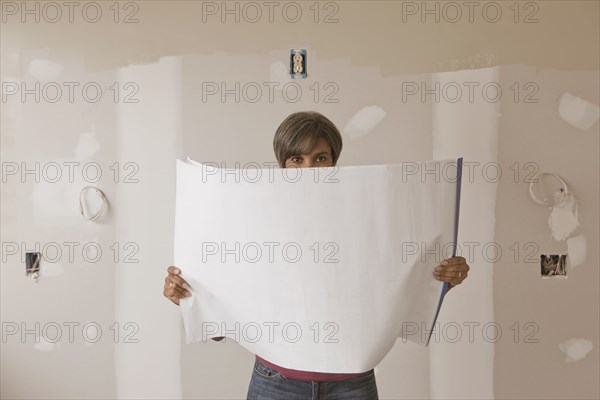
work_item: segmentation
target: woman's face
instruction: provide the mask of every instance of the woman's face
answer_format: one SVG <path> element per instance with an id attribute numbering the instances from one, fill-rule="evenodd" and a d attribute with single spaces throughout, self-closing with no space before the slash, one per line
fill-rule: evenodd
<path id="1" fill-rule="evenodd" d="M 333 166 L 333 162 L 331 154 L 331 148 L 327 141 L 321 138 L 311 153 L 307 154 L 294 155 L 287 159 L 285 163 L 285 168 L 304 168 L 325 167 L 329 167 Z"/>

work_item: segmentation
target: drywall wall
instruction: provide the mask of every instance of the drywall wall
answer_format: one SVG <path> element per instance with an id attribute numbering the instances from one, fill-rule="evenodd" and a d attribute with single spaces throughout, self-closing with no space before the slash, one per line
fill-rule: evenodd
<path id="1" fill-rule="evenodd" d="M 145 397 L 244 398 L 253 358 L 232 342 L 190 346 L 181 345 L 177 308 L 162 297 L 162 281 L 171 251 L 170 195 L 156 187 L 173 187 L 167 158 L 181 155 L 225 163 L 273 162 L 272 135 L 282 119 L 294 110 L 313 109 L 328 115 L 345 134 L 340 166 L 424 159 L 463 150 L 481 164 L 472 166 L 473 180 L 465 189 L 461 237 L 478 242 L 467 282 L 449 293 L 443 311 L 445 336 L 430 349 L 399 342 L 376 370 L 381 398 L 515 397 L 528 398 L 598 398 L 598 210 L 598 123 L 583 131 L 560 117 L 559 100 L 566 91 L 592 104 L 598 105 L 599 3 L 587 1 L 540 1 L 515 9 L 512 2 L 497 2 L 504 14 L 494 23 L 479 14 L 450 23 L 450 8 L 439 1 L 439 18 L 410 8 L 418 2 L 320 2 L 317 23 L 310 3 L 299 3 L 304 17 L 294 23 L 274 13 L 275 21 L 224 18 L 204 8 L 215 2 L 135 2 L 121 9 L 116 24 L 114 10 L 103 8 L 103 17 L 94 24 L 74 13 L 74 22 L 50 23 L 43 18 L 4 8 L 1 28 L 2 82 L 40 84 L 56 82 L 98 83 L 107 95 L 95 103 L 75 90 L 76 100 L 70 103 L 67 90 L 59 102 L 53 102 L 49 91 L 36 103 L 33 95 L 10 95 L 2 104 L 2 163 L 53 163 L 78 162 L 99 162 L 104 173 L 98 184 L 110 199 L 111 213 L 100 223 L 84 222 L 78 216 L 78 193 L 88 182 L 79 175 L 69 184 L 8 177 L 2 184 L 2 329 L 56 322 L 64 328 L 61 340 L 52 344 L 52 325 L 47 325 L 46 340 L 34 341 L 35 334 L 11 333 L 2 344 L 2 397 L 17 398 Z M 577 201 L 579 225 L 557 242 L 547 221 L 553 211 L 528 200 L 526 178 L 535 170 L 560 173 Z M 105 256 L 98 262 L 65 259 L 45 266 L 46 275 L 37 285 L 23 274 L 22 247 L 14 255 L 11 243 L 62 243 L 101 243 Z M 309 79 L 297 82 L 303 94 L 296 100 L 295 84 L 286 92 L 275 89 L 271 101 L 268 82 L 289 83 L 285 70 L 291 48 L 306 48 L 309 53 Z M 577 256 L 566 280 L 539 278 L 539 255 L 559 252 Z M 102 338 L 92 344 L 94 325 L 70 344 L 64 322 L 97 323 L 102 329 Z M 490 241 L 500 246 L 503 257 L 493 261 L 493 246 L 485 256 L 480 249 Z M 490 92 L 478 86 L 471 104 L 468 90 L 472 82 L 489 83 Z M 123 262 L 136 247 L 123 247 L 132 241 L 138 245 L 137 264 Z M 494 179 L 495 164 L 483 172 L 484 163 L 498 161 L 503 178 Z M 462 328 L 462 339 L 452 344 L 454 323 Z M 214 85 L 235 90 L 223 99 Z M 478 124 L 496 111 L 496 124 Z M 455 102 L 456 85 L 463 90 L 461 101 Z M 434 82 L 451 84 L 431 92 Z M 229 2 L 242 13 L 244 3 Z M 503 90 L 499 99 L 493 96 L 497 85 Z M 261 99 L 254 97 L 257 86 L 263 90 Z M 35 385 L 28 384 L 31 375 L 39 377 Z M 133 185 L 125 178 L 144 178 Z"/>

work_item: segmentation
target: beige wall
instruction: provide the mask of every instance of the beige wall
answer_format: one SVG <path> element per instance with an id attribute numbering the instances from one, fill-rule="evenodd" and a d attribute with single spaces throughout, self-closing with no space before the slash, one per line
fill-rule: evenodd
<path id="1" fill-rule="evenodd" d="M 139 23 L 114 23 L 109 3 L 102 3 L 103 17 L 98 23 L 87 23 L 76 10 L 74 23 L 65 22 L 50 23 L 12 15 L 14 2 L 2 2 L 2 82 L 24 80 L 31 83 L 41 74 L 57 81 L 98 82 L 102 85 L 137 83 L 139 104 L 104 101 L 94 104 L 77 99 L 74 104 L 10 100 L 2 103 L 2 162 L 99 161 L 105 174 L 99 185 L 110 199 L 113 212 L 101 225 L 78 220 L 77 194 L 85 182 L 41 184 L 10 179 L 2 183 L 2 243 L 100 242 L 104 248 L 117 243 L 137 243 L 139 264 L 116 262 L 106 256 L 98 263 L 62 259 L 62 272 L 36 283 L 24 277 L 20 256 L 10 255 L 2 262 L 1 277 L 3 331 L 7 323 L 96 322 L 103 327 L 103 338 L 93 345 L 79 337 L 37 350 L 30 334 L 24 341 L 14 334 L 2 343 L 2 398 L 162 397 L 207 398 L 244 398 L 253 358 L 235 343 L 181 344 L 177 309 L 161 297 L 164 270 L 172 256 L 172 219 L 172 198 L 174 157 L 190 156 L 201 161 L 273 161 L 271 142 L 274 129 L 287 114 L 300 109 L 315 109 L 331 117 L 340 129 L 364 106 L 376 105 L 386 110 L 386 118 L 369 133 L 358 138 L 345 134 L 341 166 L 428 159 L 441 154 L 463 155 L 474 162 L 498 161 L 504 174 L 496 184 L 487 182 L 476 167 L 474 182 L 465 183 L 460 238 L 481 242 L 472 260 L 470 280 L 447 297 L 445 321 L 463 326 L 463 337 L 455 344 L 443 338 L 433 351 L 399 342 L 376 370 L 381 398 L 495 398 L 599 398 L 598 338 L 599 145 L 598 122 L 586 132 L 567 124 L 558 115 L 558 97 L 566 91 L 599 105 L 599 3 L 594 1 L 544 1 L 520 3 L 519 22 L 515 24 L 513 2 L 477 2 L 472 24 L 463 5 L 463 19 L 453 23 L 429 15 L 423 24 L 418 13 L 403 20 L 403 11 L 422 2 L 360 1 L 321 2 L 319 20 L 335 9 L 338 23 L 313 23 L 312 2 L 299 2 L 304 17 L 296 24 L 284 21 L 279 2 L 272 24 L 265 13 L 259 22 L 221 22 L 218 15 L 203 20 L 202 9 L 222 2 L 132 2 L 135 6 L 120 10 L 120 19 L 133 10 Z M 554 241 L 547 220 L 551 210 L 534 204 L 527 196 L 525 163 L 532 162 L 542 171 L 559 173 L 578 200 L 580 225 L 570 236 L 583 235 L 587 240 L 586 260 L 570 272 L 568 280 L 541 280 L 538 265 L 525 259 L 533 243 L 534 255 L 567 252 L 566 241 Z M 203 83 L 289 82 L 275 68 L 286 63 L 290 48 L 302 47 L 309 51 L 309 79 L 300 83 L 304 93 L 297 103 L 287 102 L 277 90 L 274 101 L 220 101 L 216 95 L 202 100 Z M 498 104 L 478 97 L 472 105 L 463 98 L 457 105 L 442 96 L 440 104 L 414 96 L 402 99 L 403 84 L 441 81 L 497 83 L 504 91 Z M 578 362 L 567 362 L 558 345 L 572 338 L 590 339 L 594 349 Z M 140 183 L 115 182 L 108 167 L 115 162 L 136 162 Z M 480 250 L 490 239 L 499 244 L 504 254 L 493 264 L 483 259 Z M 495 344 L 482 338 L 482 325 L 495 322 L 503 331 Z M 82 155 L 75 150 L 89 131 L 94 131 L 97 150 Z M 45 58 L 65 67 L 56 77 L 30 62 Z M 136 323 L 138 343 L 124 343 L 123 323 Z M 496 4 L 503 12 L 498 23 L 487 22 L 480 11 L 486 6 L 491 19 Z M 472 344 L 465 323 L 479 323 Z M 119 321 L 121 335 L 116 345 L 110 326 Z M 446 1 L 427 5 L 451 12 Z M 519 162 L 519 176 L 516 182 L 510 165 Z M 496 195 L 480 205 L 481 193 Z M 535 89 L 535 104 L 523 101 Z M 531 12 L 537 23 L 522 22 Z M 477 237 L 484 227 L 490 238 Z M 337 102 L 324 101 L 329 92 Z M 496 117 L 482 120 L 493 109 Z M 520 250 L 514 261 L 514 242 Z"/>

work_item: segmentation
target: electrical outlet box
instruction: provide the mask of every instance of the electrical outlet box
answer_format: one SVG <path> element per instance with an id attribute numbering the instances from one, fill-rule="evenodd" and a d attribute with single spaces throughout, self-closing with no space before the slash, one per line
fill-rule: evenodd
<path id="1" fill-rule="evenodd" d="M 301 78 L 304 79 L 307 77 L 307 54 L 306 49 L 292 49 L 290 53 L 290 76 L 295 79 Z"/>

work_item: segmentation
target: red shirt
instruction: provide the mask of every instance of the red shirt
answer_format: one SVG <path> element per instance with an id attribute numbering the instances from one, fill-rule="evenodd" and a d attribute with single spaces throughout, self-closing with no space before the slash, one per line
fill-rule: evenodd
<path id="1" fill-rule="evenodd" d="M 278 372 L 282 375 L 287 378 L 304 381 L 310 381 L 331 382 L 354 378 L 369 373 L 370 371 L 359 373 L 323 373 L 290 369 L 285 368 L 269 362 L 266 360 L 256 355 L 256 359 L 257 359 L 268 367 Z"/>

